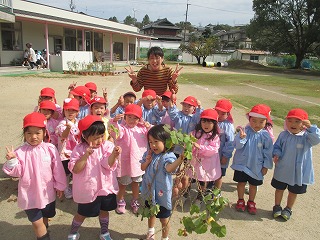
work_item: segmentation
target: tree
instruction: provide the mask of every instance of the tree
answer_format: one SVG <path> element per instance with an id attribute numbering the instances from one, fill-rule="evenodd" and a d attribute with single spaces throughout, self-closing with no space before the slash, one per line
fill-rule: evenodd
<path id="1" fill-rule="evenodd" d="M 253 10 L 255 11 L 255 15 L 247 29 L 248 36 L 252 39 L 253 47 L 257 49 L 270 51 L 274 53 L 278 53 L 283 52 L 296 55 L 296 59 L 295 68 L 300 68 L 302 60 L 308 52 L 313 52 L 315 44 L 320 42 L 320 0 L 253 0 Z"/>
<path id="2" fill-rule="evenodd" d="M 117 18 L 118 17 L 112 16 L 114 17 L 110 17 L 108 20 L 115 22 L 119 22 Z"/>
<path id="3" fill-rule="evenodd" d="M 192 31 L 193 33 L 195 29 L 190 22 L 186 22 L 186 23 L 183 21 L 182 21 L 178 23 L 175 23 L 176 26 L 182 29 L 180 30 L 183 31 L 186 26 L 186 30 L 190 32 L 191 33 Z"/>
<path id="4" fill-rule="evenodd" d="M 124 24 L 129 25 L 134 25 L 137 20 L 138 19 L 131 17 L 130 15 L 128 16 L 124 19 Z"/>
<path id="5" fill-rule="evenodd" d="M 205 38 L 202 36 L 199 37 L 193 34 L 190 38 L 188 43 L 183 43 L 178 47 L 182 50 L 181 51 L 189 53 L 197 59 L 198 64 L 201 64 L 201 57 L 202 59 L 202 63 L 205 61 L 206 57 L 216 52 L 219 47 L 219 42 L 218 38 L 212 36 L 207 38 Z"/>
<path id="6" fill-rule="evenodd" d="M 142 22 L 142 26 L 145 26 L 151 23 L 149 16 L 146 14 L 143 19 Z"/>

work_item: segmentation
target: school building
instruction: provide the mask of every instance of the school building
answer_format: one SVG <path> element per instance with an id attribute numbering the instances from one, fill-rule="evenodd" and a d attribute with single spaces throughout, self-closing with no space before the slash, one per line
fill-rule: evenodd
<path id="1" fill-rule="evenodd" d="M 111 62 L 116 61 L 131 61 L 135 60 L 139 53 L 137 52 L 140 47 L 140 39 L 151 39 L 152 37 L 139 33 L 139 29 L 135 27 L 87 15 L 83 13 L 78 13 L 41 4 L 30 1 L 16 0 L 0 0 L 0 66 L 6 66 L 11 64 L 16 59 L 23 59 L 23 54 L 28 42 L 32 43 L 32 48 L 42 51 L 44 48 L 52 55 L 65 51 L 74 51 L 92 52 L 93 58 L 98 60 Z"/>

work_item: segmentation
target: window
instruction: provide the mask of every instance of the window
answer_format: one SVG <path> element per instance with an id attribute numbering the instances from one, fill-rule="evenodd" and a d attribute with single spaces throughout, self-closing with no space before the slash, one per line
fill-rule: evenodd
<path id="1" fill-rule="evenodd" d="M 76 30 L 74 29 L 69 29 L 65 28 L 64 30 L 65 44 L 65 50 L 70 51 L 76 51 Z"/>
<path id="2" fill-rule="evenodd" d="M 255 61 L 253 62 L 259 61 L 259 56 L 257 55 L 250 55 L 250 61 Z"/>
<path id="3" fill-rule="evenodd" d="M 99 52 L 103 52 L 103 35 L 104 34 L 95 32 L 94 35 L 94 50 Z"/>
<path id="4" fill-rule="evenodd" d="M 13 23 L 1 23 L 2 46 L 2 50 L 19 50 L 19 51 L 23 50 L 22 41 L 22 37 L 21 22 L 17 22 Z"/>

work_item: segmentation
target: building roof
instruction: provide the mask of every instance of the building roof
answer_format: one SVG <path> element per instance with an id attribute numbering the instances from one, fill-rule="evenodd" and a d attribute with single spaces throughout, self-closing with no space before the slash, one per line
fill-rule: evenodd
<path id="1" fill-rule="evenodd" d="M 153 28 L 171 29 L 177 30 L 181 30 L 182 29 L 178 27 L 174 25 L 174 24 L 167 20 L 167 18 L 163 18 L 165 19 L 158 19 L 158 20 L 143 27 L 142 30 Z"/>
<path id="2" fill-rule="evenodd" d="M 87 28 L 91 30 L 104 31 L 114 32 L 121 34 L 150 39 L 151 37 L 140 33 L 138 28 L 123 24 L 114 22 L 104 19 L 91 16 L 84 14 L 49 6 L 42 4 L 32 2 L 28 1 L 17 0 L 13 0 L 13 11 L 17 19 L 22 19 L 31 21 L 40 22 L 51 24 L 56 24 L 75 27 L 83 28 Z"/>

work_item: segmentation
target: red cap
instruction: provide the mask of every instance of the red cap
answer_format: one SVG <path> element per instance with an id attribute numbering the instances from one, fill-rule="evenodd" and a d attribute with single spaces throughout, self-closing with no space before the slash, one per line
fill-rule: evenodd
<path id="1" fill-rule="evenodd" d="M 90 105 L 92 106 L 93 104 L 97 103 L 106 104 L 106 100 L 102 97 L 93 97 L 95 98 L 91 99 Z"/>
<path id="2" fill-rule="evenodd" d="M 287 118 L 295 118 L 299 119 L 303 121 L 304 120 L 308 120 L 308 113 L 302 109 L 296 108 L 297 109 L 293 109 L 289 111 L 286 117 Z"/>
<path id="3" fill-rule="evenodd" d="M 43 88 L 40 92 L 40 96 L 44 96 L 53 97 L 53 98 L 55 97 L 55 93 L 54 89 L 47 87 L 48 88 Z"/>
<path id="4" fill-rule="evenodd" d="M 197 101 L 197 99 L 196 98 L 192 96 L 189 96 L 185 98 L 183 102 L 181 102 L 181 104 L 184 103 L 191 105 L 195 107 L 196 107 L 198 106 Z"/>
<path id="5" fill-rule="evenodd" d="M 91 102 L 90 101 L 90 98 L 91 94 L 89 89 L 87 87 L 83 86 L 79 86 L 70 91 L 70 93 L 76 96 L 79 96 L 84 98 L 87 103 Z"/>
<path id="6" fill-rule="evenodd" d="M 264 104 L 258 104 L 253 107 L 249 113 L 247 113 L 248 116 L 262 118 L 266 118 L 268 122 L 272 123 L 271 115 L 271 108 L 268 106 Z"/>
<path id="7" fill-rule="evenodd" d="M 102 118 L 96 115 L 87 115 L 87 116 L 80 120 L 78 124 L 78 126 L 80 133 L 80 137 L 82 133 L 82 132 L 88 129 L 93 123 L 98 121 L 103 123 L 102 119 L 100 119 Z"/>
<path id="8" fill-rule="evenodd" d="M 218 121 L 218 114 L 216 110 L 212 109 L 206 109 L 201 113 L 200 118 L 211 119 L 217 121 Z"/>
<path id="9" fill-rule="evenodd" d="M 66 98 L 64 101 L 63 105 L 63 109 L 65 110 L 68 109 L 72 109 L 78 111 L 79 111 L 79 101 L 77 99 L 73 98 Z"/>
<path id="10" fill-rule="evenodd" d="M 225 99 L 222 99 L 218 100 L 215 106 L 215 109 L 218 110 L 222 111 L 223 112 L 230 112 L 232 108 L 233 107 L 231 102 L 229 101 L 231 100 Z"/>
<path id="11" fill-rule="evenodd" d="M 41 102 L 40 103 L 40 104 L 39 108 L 42 109 L 47 109 L 51 110 L 56 111 L 56 107 L 55 103 L 49 100 L 45 100 Z"/>
<path id="12" fill-rule="evenodd" d="M 41 128 L 45 128 L 46 126 L 47 120 L 44 114 L 38 112 L 34 112 L 25 116 L 23 120 L 23 128 L 25 128 L 29 126 L 37 127 Z"/>
<path id="13" fill-rule="evenodd" d="M 172 93 L 171 91 L 166 91 L 161 95 L 167 97 L 170 99 L 171 99 Z"/>
<path id="14" fill-rule="evenodd" d="M 144 97 L 151 96 L 154 100 L 156 97 L 156 92 L 154 90 L 150 89 L 146 90 L 144 90 L 144 92 L 142 94 L 143 99 Z"/>
<path id="15" fill-rule="evenodd" d="M 139 105 L 133 104 L 128 104 L 130 105 L 126 106 L 125 110 L 125 114 L 127 115 L 131 114 L 139 118 L 143 117 L 142 116 L 142 109 Z"/>
<path id="16" fill-rule="evenodd" d="M 93 82 L 89 82 L 85 84 L 85 88 L 86 86 L 89 90 L 96 91 L 97 91 L 97 85 Z"/>

